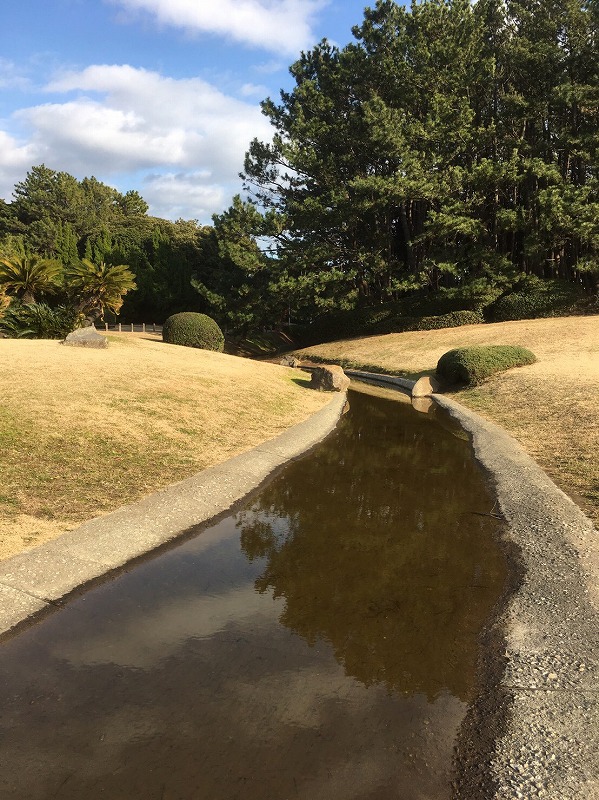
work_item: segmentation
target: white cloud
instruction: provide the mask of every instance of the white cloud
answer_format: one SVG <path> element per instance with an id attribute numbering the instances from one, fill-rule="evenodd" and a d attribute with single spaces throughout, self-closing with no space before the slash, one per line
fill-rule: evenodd
<path id="1" fill-rule="evenodd" d="M 54 81 L 47 87 L 48 91 L 61 92 L 77 91 L 103 95 L 100 101 L 87 95 L 60 105 L 45 105 L 22 112 L 45 137 L 51 136 L 55 145 L 74 147 L 87 162 L 100 158 L 102 169 L 110 169 L 112 161 L 122 170 L 124 161 L 132 168 L 166 165 L 206 170 L 217 176 L 236 174 L 242 166 L 243 154 L 254 136 L 270 138 L 270 127 L 257 106 L 224 94 L 212 85 L 199 78 L 177 80 L 161 76 L 155 72 L 124 66 L 92 66 L 78 73 L 69 73 Z"/>
<path id="2" fill-rule="evenodd" d="M 312 23 L 317 12 L 328 4 L 328 0 L 110 0 L 130 12 L 144 12 L 150 14 L 161 24 L 179 28 L 191 33 L 206 33 L 224 36 L 241 43 L 288 55 L 299 55 L 299 51 L 313 45 Z"/>
<path id="3" fill-rule="evenodd" d="M 260 74 L 266 75 L 270 75 L 280 71 L 286 68 L 286 64 L 279 61 L 271 60 L 272 61 L 265 62 L 258 64 L 254 65 L 253 70 Z"/>
<path id="4" fill-rule="evenodd" d="M 212 214 L 223 209 L 230 202 L 232 195 L 238 191 L 239 187 L 235 188 L 232 185 L 227 193 L 225 186 L 212 183 L 207 172 L 191 172 L 152 174 L 145 177 L 140 192 L 149 205 L 151 214 L 168 219 L 193 218 L 208 222 Z"/>
<path id="5" fill-rule="evenodd" d="M 25 169 L 42 162 L 55 169 L 63 169 L 79 177 L 93 174 L 103 180 L 116 179 L 119 175 L 152 171 L 144 187 L 130 185 L 143 193 L 155 214 L 209 220 L 212 213 L 221 211 L 226 201 L 225 186 L 229 196 L 239 190 L 238 172 L 242 169 L 244 154 L 252 138 L 270 139 L 272 131 L 258 106 L 225 94 L 202 79 L 171 79 L 154 72 L 125 65 L 95 65 L 78 72 L 65 73 L 47 85 L 46 93 L 75 95 L 63 102 L 50 102 L 18 110 L 12 120 L 29 132 L 29 141 L 21 145 L 7 134 L 1 134 L 0 177 L 6 171 L 5 185 L 16 173 L 21 180 Z"/>
<path id="6" fill-rule="evenodd" d="M 31 144 L 27 143 L 21 144 L 13 137 L 4 131 L 0 130 L 0 198 L 10 201 L 14 184 L 24 178 L 27 170 L 34 164 L 39 162 L 37 158 L 38 154 L 36 148 Z"/>
<path id="7" fill-rule="evenodd" d="M 269 92 L 268 88 L 266 86 L 257 84 L 249 83 L 245 83 L 241 88 L 240 92 L 242 96 L 247 97 L 255 97 L 264 98 L 268 96 Z"/>
<path id="8" fill-rule="evenodd" d="M 31 86 L 29 78 L 22 74 L 14 63 L 4 58 L 0 57 L 0 89 L 15 89 L 26 90 Z"/>

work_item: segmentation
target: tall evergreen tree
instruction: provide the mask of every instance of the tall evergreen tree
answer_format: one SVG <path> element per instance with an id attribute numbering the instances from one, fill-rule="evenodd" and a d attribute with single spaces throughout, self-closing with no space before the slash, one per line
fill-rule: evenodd
<path id="1" fill-rule="evenodd" d="M 213 216 L 214 228 L 206 229 L 202 244 L 202 254 L 191 282 L 209 311 L 228 332 L 242 334 L 265 327 L 280 324 L 288 304 L 287 297 L 281 297 L 281 285 L 275 286 L 277 267 L 258 244 L 258 238 L 266 232 L 267 223 L 253 205 L 235 195 L 232 205 L 222 214 Z"/>
<path id="2" fill-rule="evenodd" d="M 340 50 L 323 41 L 290 68 L 296 84 L 292 92 L 282 92 L 279 104 L 267 99 L 262 109 L 275 127 L 272 143 L 253 142 L 245 161 L 245 181 L 256 202 L 278 218 L 277 256 L 298 285 L 309 283 L 316 305 L 326 306 L 328 293 L 334 306 L 376 302 L 413 289 L 472 284 L 507 286 L 524 273 L 580 280 L 581 275 L 596 286 L 599 209 L 597 205 L 599 62 L 596 7 L 585 0 L 482 0 L 424 0 L 406 10 L 390 0 L 381 0 L 365 11 L 363 23 L 354 29 L 355 42 Z"/>

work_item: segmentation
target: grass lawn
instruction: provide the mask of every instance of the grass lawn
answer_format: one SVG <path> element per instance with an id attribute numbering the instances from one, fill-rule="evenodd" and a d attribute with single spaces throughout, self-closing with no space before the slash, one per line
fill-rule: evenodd
<path id="1" fill-rule="evenodd" d="M 320 345 L 300 351 L 306 359 L 312 357 L 415 376 L 433 371 L 440 356 L 449 349 L 471 345 L 508 344 L 521 345 L 531 350 L 539 358 L 537 363 L 500 374 L 477 388 L 456 393 L 456 399 L 509 431 L 562 488 L 599 524 L 599 315 L 509 322 L 430 331 L 401 333 L 355 339 Z"/>
<path id="2" fill-rule="evenodd" d="M 293 370 L 216 353 L 164 344 L 157 336 L 125 333 L 109 335 L 110 346 L 104 350 L 66 347 L 56 341 L 0 340 L 0 559 L 36 545 L 96 515 L 105 513 L 248 449 L 304 419 L 327 403 L 331 397 L 306 388 L 304 377 Z"/>

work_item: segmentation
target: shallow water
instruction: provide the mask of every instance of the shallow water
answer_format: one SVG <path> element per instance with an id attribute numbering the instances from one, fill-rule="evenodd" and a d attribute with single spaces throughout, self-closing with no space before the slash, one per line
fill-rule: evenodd
<path id="1" fill-rule="evenodd" d="M 96 800 L 282 800 L 293 797 L 308 800 L 435 800 L 448 797 L 454 737 L 476 688 L 477 637 L 501 591 L 506 567 L 494 538 L 498 522 L 486 515 L 494 505 L 464 437 L 444 415 L 423 415 L 399 401 L 351 391 L 350 409 L 335 432 L 308 456 L 293 463 L 235 513 L 178 546 L 85 593 L 0 647 L 0 797 L 15 800 Z"/>

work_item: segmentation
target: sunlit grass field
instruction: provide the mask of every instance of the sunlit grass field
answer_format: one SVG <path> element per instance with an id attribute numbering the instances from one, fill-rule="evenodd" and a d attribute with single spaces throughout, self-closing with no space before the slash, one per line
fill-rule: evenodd
<path id="1" fill-rule="evenodd" d="M 109 336 L 110 347 L 100 350 L 66 347 L 56 341 L 0 339 L 0 558 L 49 539 L 89 518 L 111 510 L 219 462 L 272 437 L 322 407 L 330 398 L 306 388 L 291 369 L 196 349 L 164 344 L 158 337 L 124 334 Z"/>

